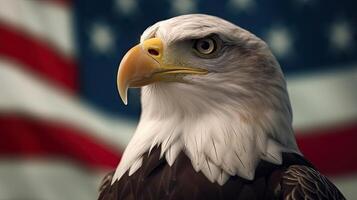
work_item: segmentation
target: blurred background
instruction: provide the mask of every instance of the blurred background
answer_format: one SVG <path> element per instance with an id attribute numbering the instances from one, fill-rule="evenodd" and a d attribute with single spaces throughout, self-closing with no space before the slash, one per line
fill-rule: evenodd
<path id="1" fill-rule="evenodd" d="M 116 78 L 118 64 L 126 51 L 139 41 L 140 34 L 150 25 L 160 20 L 187 13 L 206 13 L 224 18 L 256 34 L 267 42 L 278 59 L 286 76 L 294 114 L 294 126 L 301 152 L 332 180 L 349 199 L 357 199 L 357 2 L 352 0 L 276 0 L 272 1 L 258 0 L 173 0 L 108 0 L 104 1 L 84 0 L 0 0 L 0 200 L 32 200 L 87 200 L 96 199 L 99 181 L 104 174 L 116 168 L 122 153 L 134 130 L 140 114 L 139 90 L 129 90 L 129 106 L 124 106 L 117 93 Z"/>

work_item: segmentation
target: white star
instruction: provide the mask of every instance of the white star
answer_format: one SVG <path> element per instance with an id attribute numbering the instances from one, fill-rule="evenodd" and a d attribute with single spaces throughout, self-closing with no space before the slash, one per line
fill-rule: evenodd
<path id="1" fill-rule="evenodd" d="M 352 32 L 353 32 L 352 28 L 348 22 L 341 20 L 334 22 L 330 28 L 329 33 L 329 38 L 331 47 L 338 51 L 345 51 L 349 50 L 352 46 L 353 42 L 353 37 Z"/>
<path id="2" fill-rule="evenodd" d="M 277 57 L 282 58 L 289 56 L 292 52 L 292 39 L 293 39 L 291 34 L 287 28 L 280 26 L 275 26 L 268 32 L 266 36 L 266 40 L 273 52 Z"/>
<path id="3" fill-rule="evenodd" d="M 107 53 L 113 50 L 114 48 L 114 36 L 111 29 L 108 25 L 101 23 L 97 23 L 93 25 L 90 31 L 90 36 L 92 47 L 96 50 L 101 53 Z"/>
<path id="4" fill-rule="evenodd" d="M 236 11 L 249 12 L 253 10 L 255 6 L 256 5 L 254 0 L 230 0 L 228 3 L 229 8 L 233 8 L 235 12 Z"/>
<path id="5" fill-rule="evenodd" d="M 196 11 L 196 4 L 195 0 L 174 0 L 176 1 L 171 1 L 172 11 L 174 15 L 186 14 L 191 13 L 195 11 Z"/>
<path id="6" fill-rule="evenodd" d="M 130 15 L 138 9 L 138 5 L 136 0 L 116 0 L 116 6 L 118 10 L 121 14 L 128 15 Z"/>

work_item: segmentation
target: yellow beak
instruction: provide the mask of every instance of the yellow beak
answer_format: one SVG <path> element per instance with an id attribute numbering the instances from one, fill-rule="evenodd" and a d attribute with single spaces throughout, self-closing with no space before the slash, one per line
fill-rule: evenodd
<path id="1" fill-rule="evenodd" d="M 152 38 L 145 41 L 141 44 L 139 44 L 130 49 L 123 58 L 120 64 L 117 77 L 117 81 L 119 93 L 121 98 L 125 105 L 127 105 L 127 91 L 129 87 L 139 87 L 143 86 L 159 81 L 179 81 L 183 75 L 192 74 L 206 74 L 207 70 L 196 68 L 185 67 L 177 66 L 165 65 L 162 60 L 164 50 L 162 41 L 158 38 Z"/>

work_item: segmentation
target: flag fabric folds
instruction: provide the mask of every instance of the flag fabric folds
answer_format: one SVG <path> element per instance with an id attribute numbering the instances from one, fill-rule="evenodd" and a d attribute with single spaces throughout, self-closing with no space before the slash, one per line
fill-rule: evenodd
<path id="1" fill-rule="evenodd" d="M 154 22 L 179 14 L 200 12 L 220 16 L 246 28 L 265 40 L 279 60 L 286 75 L 294 116 L 294 126 L 299 146 L 304 155 L 313 162 L 320 171 L 329 176 L 349 200 L 357 196 L 357 192 L 353 189 L 357 186 L 357 48 L 357 14 L 352 8 L 357 4 L 346 0 L 338 2 L 329 1 L 325 2 L 296 0 L 287 1 L 277 0 L 268 5 L 265 1 L 251 0 L 202 1 L 190 0 L 168 1 L 120 0 L 104 1 L 38 0 L 0 0 L 0 199 L 69 199 L 97 199 L 97 187 L 102 176 L 117 166 L 124 148 L 135 130 L 140 111 L 139 90 L 129 92 L 129 106 L 123 106 L 117 94 L 116 77 L 118 62 L 128 48 L 136 43 L 142 31 Z"/>

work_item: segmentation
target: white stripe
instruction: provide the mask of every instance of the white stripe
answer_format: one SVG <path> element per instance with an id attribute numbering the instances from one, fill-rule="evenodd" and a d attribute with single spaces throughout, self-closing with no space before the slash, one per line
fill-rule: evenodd
<path id="1" fill-rule="evenodd" d="M 69 162 L 54 160 L 0 160 L 0 200 L 7 200 L 13 199 L 38 200 L 95 200 L 98 196 L 98 186 L 104 174 L 79 167 Z"/>
<path id="2" fill-rule="evenodd" d="M 287 78 L 289 92 L 291 100 L 294 116 L 294 128 L 301 130 L 304 129 L 326 127 L 353 120 L 357 120 L 357 64 L 353 67 L 350 67 L 344 70 L 317 73 L 313 74 L 303 74 L 299 76 L 291 77 Z"/>
<path id="3" fill-rule="evenodd" d="M 51 86 L 47 83 L 34 78 L 31 74 L 19 70 L 20 67 L 13 63 L 0 58 L 0 111 L 5 112 L 25 112 L 30 115 L 47 120 L 57 120 L 88 131 L 95 136 L 105 139 L 114 144 L 119 144 L 121 148 L 126 145 L 135 129 L 136 122 L 124 119 L 119 119 L 102 114 L 80 100 L 70 96 L 58 88 Z M 288 77 L 288 86 L 294 113 L 294 127 L 301 130 L 302 129 L 326 126 L 337 123 L 345 122 L 357 119 L 357 91 L 355 88 L 357 84 L 357 67 L 355 68 L 337 72 L 331 72 L 322 74 L 306 75 L 299 77 Z"/>
<path id="4" fill-rule="evenodd" d="M 357 185 L 357 174 L 350 175 L 342 177 L 336 177 L 331 179 L 331 180 L 340 190 L 346 198 L 347 199 L 356 199 L 357 195 L 357 189 L 356 191 Z"/>
<path id="5" fill-rule="evenodd" d="M 112 116 L 107 116 L 94 109 L 81 100 L 69 95 L 60 89 L 51 85 L 43 80 L 36 79 L 33 74 L 19 69 L 23 68 L 15 64 L 0 57 L 0 112 L 7 112 L 11 113 L 16 112 L 22 112 L 35 117 L 45 120 L 57 121 L 88 131 L 88 133 L 105 140 L 122 148 L 126 145 L 135 129 L 136 123 L 122 118 L 116 118 Z"/>
<path id="6" fill-rule="evenodd" d="M 7 24 L 33 36 L 34 37 L 40 39 L 45 40 L 56 47 L 60 51 L 66 55 L 73 55 L 74 51 L 74 36 L 72 32 L 72 11 L 70 7 L 57 4 L 50 1 L 26 0 L 0 0 L 0 22 Z"/>

